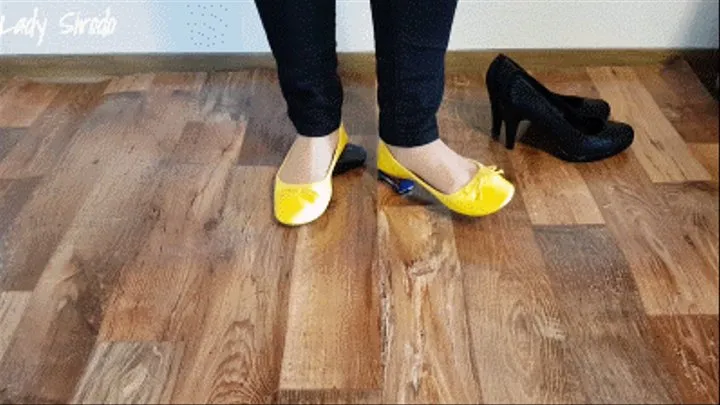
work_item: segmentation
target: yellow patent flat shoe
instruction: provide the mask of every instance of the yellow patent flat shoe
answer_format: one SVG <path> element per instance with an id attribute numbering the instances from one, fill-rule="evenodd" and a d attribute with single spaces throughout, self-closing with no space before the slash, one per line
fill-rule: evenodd
<path id="1" fill-rule="evenodd" d="M 338 142 L 330 165 L 324 178 L 318 182 L 303 184 L 291 184 L 283 182 L 278 176 L 283 167 L 281 166 L 275 178 L 274 195 L 274 211 L 276 219 L 284 225 L 295 226 L 306 224 L 318 218 L 326 211 L 332 196 L 332 174 L 339 158 L 348 143 L 348 136 L 342 124 L 338 131 Z"/>
<path id="2" fill-rule="evenodd" d="M 502 176 L 502 172 L 494 167 L 486 166 L 474 161 L 478 168 L 477 172 L 468 184 L 459 190 L 451 194 L 445 194 L 435 189 L 409 170 L 402 166 L 392 155 L 385 143 L 380 141 L 378 148 L 378 168 L 382 177 L 398 180 L 397 184 L 402 184 L 402 181 L 411 180 L 423 187 L 449 209 L 460 214 L 476 217 L 492 214 L 506 206 L 514 196 L 515 190 L 514 186 Z M 400 192 L 399 187 L 395 190 Z"/>

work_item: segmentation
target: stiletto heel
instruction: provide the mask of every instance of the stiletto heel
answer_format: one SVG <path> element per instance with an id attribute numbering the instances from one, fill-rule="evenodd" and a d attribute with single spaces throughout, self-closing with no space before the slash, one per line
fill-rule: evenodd
<path id="1" fill-rule="evenodd" d="M 491 135 L 493 139 L 499 139 L 502 125 L 503 118 L 502 114 L 502 110 L 500 102 L 494 97 L 492 92 L 490 92 L 490 98 L 492 118 L 492 124 Z"/>
<path id="2" fill-rule="evenodd" d="M 403 179 L 399 179 L 392 176 L 386 174 L 380 170 L 378 170 L 378 179 L 384 182 L 392 187 L 394 191 L 400 195 L 404 195 L 408 194 L 412 192 L 415 186 L 414 182 L 410 180 Z"/>
<path id="3" fill-rule="evenodd" d="M 510 150 L 514 149 L 519 123 L 521 121 L 521 117 L 519 114 L 507 111 L 504 119 L 506 127 L 505 128 L 505 142 L 506 148 Z"/>

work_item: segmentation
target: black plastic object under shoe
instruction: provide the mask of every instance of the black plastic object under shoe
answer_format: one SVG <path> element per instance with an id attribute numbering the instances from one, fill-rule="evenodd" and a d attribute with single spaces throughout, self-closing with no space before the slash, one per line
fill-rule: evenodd
<path id="1" fill-rule="evenodd" d="M 334 176 L 342 174 L 349 171 L 363 166 L 366 160 L 367 154 L 364 148 L 360 147 L 360 146 L 348 143 L 338 159 L 338 161 L 333 172 Z"/>
<path id="2" fill-rule="evenodd" d="M 580 114 L 599 118 L 606 121 L 609 117 L 611 112 L 611 106 L 605 101 L 601 99 L 588 98 L 572 95 L 565 95 L 553 92 L 548 89 L 534 78 L 523 68 L 513 60 L 504 54 L 499 54 L 492 63 L 490 68 L 487 73 L 486 80 L 488 87 L 497 81 L 492 77 L 496 71 L 491 66 L 505 64 L 513 67 L 524 74 L 529 82 L 544 96 L 551 99 L 555 99 L 563 101 L 571 108 L 577 110 Z M 493 120 L 492 134 L 496 139 L 500 133 L 500 121 Z"/>
<path id="3" fill-rule="evenodd" d="M 542 141 L 531 144 L 563 160 L 573 162 L 586 162 L 599 160 L 618 154 L 630 146 L 634 138 L 634 131 L 629 125 L 605 120 L 596 116 L 585 114 L 570 105 L 562 98 L 549 95 L 538 87 L 539 84 L 515 64 L 500 57 L 492 63 L 487 74 L 487 84 L 492 105 L 493 121 L 499 127 L 504 120 L 506 127 L 506 145 L 508 149 L 514 148 L 518 125 L 521 120 L 530 120 L 534 127 L 542 131 Z"/>

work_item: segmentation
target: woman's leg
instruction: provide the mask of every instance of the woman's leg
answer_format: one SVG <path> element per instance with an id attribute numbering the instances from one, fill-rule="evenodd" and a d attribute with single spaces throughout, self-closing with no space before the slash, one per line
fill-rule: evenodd
<path id="1" fill-rule="evenodd" d="M 453 151 L 439 139 L 436 116 L 444 91 L 444 62 L 457 0 L 371 0 L 375 33 L 380 121 L 379 134 L 398 161 L 442 192 L 449 193 L 456 191 L 469 182 L 478 168 Z"/>
<path id="2" fill-rule="evenodd" d="M 299 135 L 286 157 L 280 177 L 287 183 L 306 183 L 318 180 L 324 176 L 330 163 L 337 141 L 337 130 L 340 125 L 343 94 L 340 78 L 337 73 L 335 26 L 335 0 L 255 0 L 273 54 L 276 60 L 280 86 L 287 105 L 288 115 Z"/>

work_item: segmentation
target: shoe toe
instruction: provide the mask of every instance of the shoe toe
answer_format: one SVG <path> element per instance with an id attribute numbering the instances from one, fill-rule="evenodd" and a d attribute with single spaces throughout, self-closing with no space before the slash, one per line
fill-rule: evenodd
<path id="1" fill-rule="evenodd" d="M 327 206 L 326 204 L 316 203 L 310 204 L 295 200 L 283 199 L 275 203 L 275 216 L 278 221 L 279 222 L 285 225 L 292 226 L 304 225 L 313 221 L 320 217 L 324 212 Z"/>
<path id="2" fill-rule="evenodd" d="M 598 99 L 588 99 L 585 103 L 585 112 L 590 115 L 604 119 L 608 118 L 611 110 L 610 106 L 606 101 Z"/>
<path id="3" fill-rule="evenodd" d="M 608 103 L 603 100 L 599 100 L 599 110 L 602 116 L 606 118 L 609 117 L 611 110 L 609 103 Z"/>
<path id="4" fill-rule="evenodd" d="M 513 197 L 515 192 L 515 188 L 513 184 L 505 178 L 498 175 L 494 180 L 491 189 L 492 203 L 491 206 L 496 207 L 494 211 L 501 209 L 507 205 Z"/>
<path id="5" fill-rule="evenodd" d="M 627 135 L 625 136 L 630 137 L 634 136 L 634 131 L 633 127 L 628 124 L 624 123 L 621 123 L 621 131 L 622 131 Z"/>
<path id="6" fill-rule="evenodd" d="M 615 122 L 614 124 L 615 128 L 614 135 L 615 140 L 619 145 L 628 146 L 633 142 L 634 138 L 634 131 L 633 127 L 625 123 Z"/>
<path id="7" fill-rule="evenodd" d="M 506 206 L 512 199 L 515 193 L 515 186 L 501 175 L 495 175 L 481 186 L 480 199 L 476 203 L 472 210 L 474 215 L 480 216 L 493 214 Z"/>
<path id="8" fill-rule="evenodd" d="M 286 189 L 275 194 L 274 211 L 276 219 L 282 224 L 292 226 L 303 225 L 313 221 L 320 217 L 328 207 L 331 196 L 331 191 L 306 189 L 300 192 L 296 190 L 290 191 Z"/>
<path id="9" fill-rule="evenodd" d="M 584 161 L 593 161 L 607 158 L 619 154 L 628 148 L 634 142 L 634 130 L 630 125 L 623 123 L 610 121 L 607 125 L 606 129 L 601 136 L 596 136 L 592 137 L 592 146 L 593 153 L 589 153 L 588 158 Z"/>

